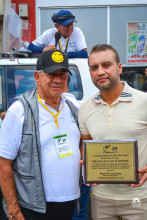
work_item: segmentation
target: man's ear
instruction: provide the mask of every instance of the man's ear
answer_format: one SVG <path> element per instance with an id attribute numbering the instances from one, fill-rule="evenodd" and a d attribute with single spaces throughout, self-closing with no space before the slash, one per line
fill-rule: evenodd
<path id="1" fill-rule="evenodd" d="M 59 31 L 59 24 L 55 23 L 54 25 L 57 30 Z"/>
<path id="2" fill-rule="evenodd" d="M 40 81 L 40 75 L 39 77 L 40 72 L 39 74 L 36 70 L 34 73 L 34 75 L 36 83 L 36 85 L 39 85 Z"/>
<path id="3" fill-rule="evenodd" d="M 118 70 L 119 76 L 122 72 L 122 63 L 119 63 L 118 66 Z"/>

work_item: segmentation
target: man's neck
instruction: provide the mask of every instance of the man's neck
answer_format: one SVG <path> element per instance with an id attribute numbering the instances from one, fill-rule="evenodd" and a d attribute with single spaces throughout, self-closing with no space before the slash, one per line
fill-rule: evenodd
<path id="1" fill-rule="evenodd" d="M 66 35 L 62 36 L 64 35 L 61 36 L 65 39 L 69 39 L 70 36 L 64 36 Z"/>
<path id="2" fill-rule="evenodd" d="M 46 99 L 45 102 L 46 104 L 51 106 L 54 105 L 60 105 L 61 97 L 57 97 L 59 98 Z"/>
<path id="3" fill-rule="evenodd" d="M 61 100 L 61 97 L 60 100 L 54 99 L 50 101 L 45 101 L 45 103 L 49 106 L 53 108 L 54 108 L 58 113 L 60 104 Z"/>
<path id="4" fill-rule="evenodd" d="M 54 98 L 48 97 L 46 98 L 41 96 L 39 97 L 44 100 L 46 105 L 47 105 L 57 110 L 58 112 L 61 100 L 61 96 L 59 97 L 52 97 Z"/>
<path id="5" fill-rule="evenodd" d="M 121 94 L 124 88 L 124 86 L 120 81 L 120 85 L 119 83 L 116 87 L 106 91 L 100 91 L 100 94 L 103 100 L 110 105 L 116 100 L 118 99 L 118 98 Z"/>

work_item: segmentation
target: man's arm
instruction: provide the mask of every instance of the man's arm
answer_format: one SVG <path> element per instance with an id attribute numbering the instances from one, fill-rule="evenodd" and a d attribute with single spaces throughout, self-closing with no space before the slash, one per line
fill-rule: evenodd
<path id="1" fill-rule="evenodd" d="M 49 50 L 56 49 L 54 45 L 50 45 L 50 46 L 44 48 L 40 46 L 37 46 L 32 43 L 30 45 L 29 43 L 28 50 L 29 50 L 33 52 L 34 53 L 43 53 L 45 51 Z M 70 52 L 67 53 L 69 59 L 70 58 L 88 58 L 88 56 L 87 49 L 84 49 L 80 51 Z"/>
<path id="2" fill-rule="evenodd" d="M 34 53 L 42 53 L 44 48 L 40 46 L 37 46 L 32 43 L 30 43 L 28 47 L 28 50 L 32 51 Z"/>
<path id="3" fill-rule="evenodd" d="M 39 37 L 29 44 L 28 49 L 29 50 L 30 50 L 34 53 L 43 53 L 43 51 L 48 45 L 49 47 L 49 41 L 51 40 L 49 40 L 52 36 L 52 30 L 50 29 L 45 31 L 44 31 L 42 35 L 39 36 Z"/>
<path id="4" fill-rule="evenodd" d="M 68 58 L 88 58 L 88 56 L 87 49 L 85 48 L 79 51 L 71 52 L 67 52 Z"/>
<path id="5" fill-rule="evenodd" d="M 81 158 L 82 160 L 83 158 L 83 140 L 91 140 L 92 139 L 90 135 L 88 134 L 81 134 L 80 146 Z"/>
<path id="6" fill-rule="evenodd" d="M 57 47 L 56 49 L 54 45 L 50 45 L 44 48 L 44 47 L 39 46 L 35 45 L 32 43 L 30 45 L 29 43 L 28 50 L 29 50 L 33 52 L 34 53 L 42 53 L 48 50 L 57 49 Z"/>
<path id="7" fill-rule="evenodd" d="M 12 168 L 12 164 L 13 160 L 10 160 L 0 157 L 0 184 L 2 192 L 3 195 L 7 206 L 8 214 L 9 217 L 15 216 L 15 218 L 13 219 L 20 220 L 25 220 L 25 219 L 22 213 L 21 213 L 19 205 L 17 199 L 15 186 L 15 182 Z"/>

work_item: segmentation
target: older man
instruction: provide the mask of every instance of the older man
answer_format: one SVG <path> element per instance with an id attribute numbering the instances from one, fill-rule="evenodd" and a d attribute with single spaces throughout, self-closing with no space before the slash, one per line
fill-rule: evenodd
<path id="1" fill-rule="evenodd" d="M 87 52 L 87 47 L 86 43 L 85 38 L 81 30 L 77 27 L 73 27 L 73 22 L 75 21 L 75 17 L 70 11 L 66 10 L 60 10 L 58 13 L 53 15 L 52 19 L 55 24 L 55 28 L 49 29 L 43 32 L 44 33 L 40 36 L 29 45 L 28 49 L 35 53 L 41 53 L 47 50 L 55 49 L 56 48 L 67 53 L 69 59 L 70 58 L 86 58 L 88 57 Z"/>
<path id="2" fill-rule="evenodd" d="M 0 136 L 0 185 L 7 206 L 8 218 L 18 220 L 62 220 L 60 219 L 68 220 L 72 219 L 73 212 L 75 203 L 80 196 L 79 180 L 80 166 L 79 164 L 80 154 L 79 144 L 80 140 L 80 133 L 76 121 L 76 110 L 73 104 L 65 98 L 62 94 L 65 89 L 67 82 L 67 78 L 70 73 L 68 63 L 68 58 L 65 53 L 54 50 L 49 50 L 40 55 L 37 62 L 37 71 L 35 71 L 35 77 L 37 89 L 33 89 L 18 97 L 14 103 L 9 108 L 2 124 Z"/>
<path id="3" fill-rule="evenodd" d="M 147 95 L 141 91 L 133 89 L 125 82 L 120 82 L 120 75 L 122 72 L 122 65 L 120 62 L 119 56 L 116 50 L 112 46 L 105 44 L 94 46 L 89 56 L 89 68 L 92 80 L 94 84 L 99 90 L 97 94 L 83 104 L 80 109 L 79 122 L 81 132 L 83 140 L 103 140 L 138 139 L 138 145 L 139 167 L 143 167 L 147 162 L 147 114 L 146 110 L 147 102 Z M 92 186 L 91 204 L 93 220 L 119 220 L 119 216 L 121 216 L 123 220 L 147 220 L 147 182 L 143 182 L 147 179 L 147 173 L 145 173 L 145 166 L 143 170 L 139 170 L 140 174 L 140 181 L 138 186 L 133 184 L 127 187 L 125 184 L 101 184 L 96 186 Z"/>

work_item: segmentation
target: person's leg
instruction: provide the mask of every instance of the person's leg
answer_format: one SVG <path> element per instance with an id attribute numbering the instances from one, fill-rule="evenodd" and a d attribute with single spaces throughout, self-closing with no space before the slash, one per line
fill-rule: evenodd
<path id="1" fill-rule="evenodd" d="M 60 219 L 68 220 L 72 220 L 73 213 L 74 207 L 74 201 L 70 201 L 68 202 L 47 202 L 47 210 L 45 214 L 41 213 L 31 210 L 21 207 L 21 210 L 24 215 L 26 220 L 62 220 Z"/>
<path id="2" fill-rule="evenodd" d="M 79 217 L 77 213 L 74 209 L 73 217 L 72 220 L 79 220 L 77 219 L 82 220 L 87 220 L 87 207 L 89 198 L 90 186 L 86 186 L 85 184 L 81 184 L 81 189 L 80 187 L 81 192 L 80 201 L 80 213 Z"/>
<path id="3" fill-rule="evenodd" d="M 27 209 L 23 207 L 21 207 L 21 211 L 23 214 L 26 220 L 44 220 L 45 218 L 45 214 L 41 213 L 28 209 Z"/>
<path id="4" fill-rule="evenodd" d="M 116 201 L 116 208 L 117 212 L 122 218 L 122 220 L 147 220 L 147 199 L 140 200 L 138 199 L 139 200 L 129 201 L 131 200 L 120 201 Z"/>
<path id="5" fill-rule="evenodd" d="M 114 200 L 109 199 L 105 199 L 100 197 L 94 196 L 96 195 L 91 194 L 91 203 L 92 219 L 95 220 L 119 220 L 120 218 L 120 217 L 116 215 L 115 211 Z"/>
<path id="6" fill-rule="evenodd" d="M 67 202 L 47 202 L 47 211 L 45 220 L 62 220 L 60 219 L 68 220 L 72 220 L 73 213 L 74 209 L 74 201 L 69 201 Z"/>

